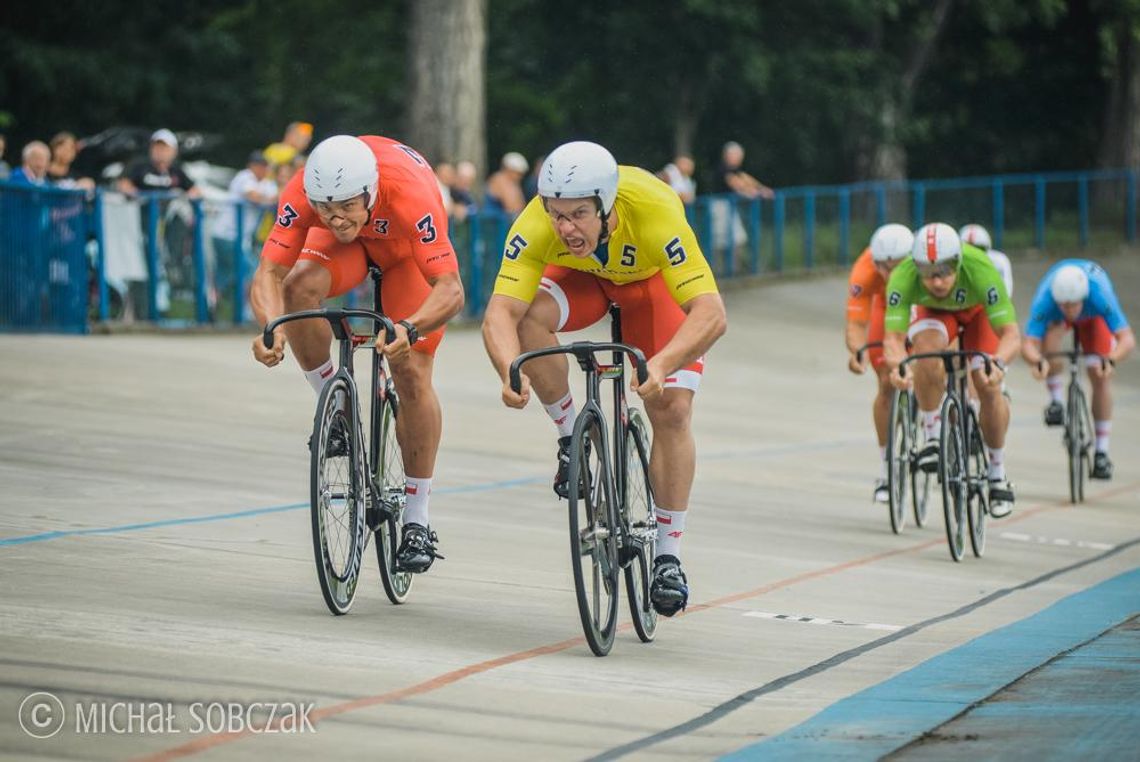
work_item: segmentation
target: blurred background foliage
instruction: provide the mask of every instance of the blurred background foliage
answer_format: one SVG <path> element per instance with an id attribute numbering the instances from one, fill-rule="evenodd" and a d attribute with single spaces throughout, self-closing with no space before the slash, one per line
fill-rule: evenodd
<path id="1" fill-rule="evenodd" d="M 479 157 L 431 155 L 432 140 L 423 136 L 431 160 L 473 158 L 481 165 L 511 149 L 533 157 L 572 137 L 605 142 L 622 162 L 657 168 L 681 150 L 697 158 L 699 179 L 707 180 L 725 140 L 738 140 L 749 150 L 745 166 L 771 185 L 837 183 L 876 177 L 929 177 L 1134 165 L 1140 162 L 1139 0 L 642 0 L 553 3 L 542 0 L 454 0 L 481 5 L 486 26 L 486 154 Z M 249 150 L 277 139 L 292 119 L 314 122 L 317 138 L 341 132 L 388 134 L 424 148 L 408 127 L 411 0 L 348 3 L 325 0 L 228 0 L 112 2 L 9 3 L 0 21 L 0 129 L 7 133 L 9 162 L 24 142 L 67 128 L 83 137 L 120 124 L 202 131 L 217 136 L 205 158 L 236 166 Z"/>

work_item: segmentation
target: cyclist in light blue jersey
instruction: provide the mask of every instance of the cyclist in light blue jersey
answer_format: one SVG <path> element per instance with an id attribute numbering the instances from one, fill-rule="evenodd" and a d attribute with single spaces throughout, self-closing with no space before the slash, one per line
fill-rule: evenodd
<path id="1" fill-rule="evenodd" d="M 1044 361 L 1044 353 L 1058 351 L 1065 332 L 1074 327 L 1083 352 L 1106 357 L 1106 364 L 1094 355 L 1086 358 L 1092 393 L 1092 409 L 1096 435 L 1094 462 L 1091 478 L 1111 480 L 1114 466 L 1108 456 L 1112 409 L 1112 397 L 1109 382 L 1115 363 L 1127 357 L 1135 347 L 1135 337 L 1122 310 L 1108 274 L 1096 262 L 1080 259 L 1065 259 L 1051 267 L 1039 284 L 1032 303 L 1022 351 L 1036 378 L 1045 380 L 1051 399 L 1045 411 L 1045 425 L 1059 426 L 1064 424 L 1064 408 L 1062 397 L 1064 361 L 1059 359 Z"/>

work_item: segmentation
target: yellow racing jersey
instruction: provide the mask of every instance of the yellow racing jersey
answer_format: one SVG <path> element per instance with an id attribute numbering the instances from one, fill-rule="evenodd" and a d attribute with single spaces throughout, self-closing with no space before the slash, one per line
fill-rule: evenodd
<path id="1" fill-rule="evenodd" d="M 518 216 L 508 233 L 494 292 L 530 303 L 535 297 L 545 266 L 552 264 L 585 272 L 619 285 L 646 280 L 660 272 L 673 299 L 681 305 L 702 294 L 719 292 L 714 277 L 687 220 L 681 200 L 672 188 L 648 172 L 636 167 L 620 166 L 616 201 L 617 222 L 606 243 L 588 257 L 577 257 L 569 253 L 557 235 L 540 197 L 535 197 Z"/>

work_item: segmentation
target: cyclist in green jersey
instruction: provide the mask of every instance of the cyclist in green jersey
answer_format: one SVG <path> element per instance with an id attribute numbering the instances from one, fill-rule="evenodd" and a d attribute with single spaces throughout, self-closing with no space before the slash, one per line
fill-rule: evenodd
<path id="1" fill-rule="evenodd" d="M 989 453 L 990 515 L 999 519 L 1011 513 L 1015 495 L 1004 470 L 1004 444 L 1009 421 L 1009 405 L 1001 390 L 1006 365 L 1019 352 L 1020 336 L 1015 310 L 1000 273 L 983 250 L 962 242 L 954 228 L 942 223 L 931 223 L 917 231 L 910 259 L 895 268 L 886 287 L 887 311 L 885 321 L 884 356 L 891 373 L 891 382 L 898 388 L 906 388 L 912 380 L 901 377 L 898 368 L 907 355 L 905 341 L 909 336 L 915 354 L 947 350 L 963 327 L 963 349 L 985 352 L 992 358 L 988 375 L 981 357 L 972 358 L 970 365 L 980 404 L 979 424 Z M 923 420 L 926 441 L 919 455 L 918 466 L 924 470 L 935 471 L 939 460 L 940 402 L 945 386 L 944 367 L 936 358 L 913 363 L 913 383 Z M 912 322 L 911 305 L 916 307 Z"/>

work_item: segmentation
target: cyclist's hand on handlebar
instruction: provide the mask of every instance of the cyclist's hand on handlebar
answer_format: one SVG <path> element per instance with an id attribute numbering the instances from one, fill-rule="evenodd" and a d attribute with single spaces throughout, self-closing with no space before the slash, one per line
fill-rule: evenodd
<path id="1" fill-rule="evenodd" d="M 509 407 L 517 409 L 522 409 L 528 404 L 531 394 L 531 385 L 528 376 L 524 374 L 520 374 L 521 388 L 521 393 L 516 394 L 511 387 L 509 379 L 503 381 L 501 394 L 503 403 Z"/>
<path id="2" fill-rule="evenodd" d="M 912 380 L 912 374 L 908 373 L 905 377 L 901 375 L 900 367 L 896 367 L 890 371 L 889 378 L 891 384 L 897 389 L 901 391 L 911 388 Z"/>
<path id="3" fill-rule="evenodd" d="M 863 374 L 866 369 L 866 355 L 861 356 L 856 353 L 850 353 L 849 356 L 848 369 L 853 373 L 859 375 Z"/>
<path id="4" fill-rule="evenodd" d="M 274 331 L 274 344 L 272 348 L 265 348 L 263 341 L 262 334 L 259 333 L 254 339 L 252 343 L 252 350 L 256 360 L 268 367 L 273 367 L 283 361 L 284 353 L 285 339 L 283 330 Z"/>
<path id="5" fill-rule="evenodd" d="M 1000 385 L 1005 375 L 1005 370 L 995 359 L 991 359 L 988 365 L 988 374 L 986 364 L 980 368 L 980 372 L 986 385 L 992 387 Z"/>
<path id="6" fill-rule="evenodd" d="M 381 350 L 384 355 L 392 362 L 400 363 L 409 358 L 411 346 L 408 340 L 407 328 L 398 323 L 395 326 L 395 338 L 389 343 L 384 345 Z"/>
<path id="7" fill-rule="evenodd" d="M 1114 371 L 1114 364 L 1109 361 L 1106 357 L 1102 357 L 1096 362 L 1089 366 L 1093 378 L 1100 379 L 1105 379 L 1111 377 Z"/>
<path id="8" fill-rule="evenodd" d="M 1045 379 L 1048 371 L 1048 362 L 1043 358 L 1034 363 L 1030 363 L 1031 373 L 1035 380 L 1041 381 Z"/>
<path id="9" fill-rule="evenodd" d="M 631 378 L 630 389 L 639 395 L 643 400 L 647 400 L 663 392 L 666 374 L 660 371 L 651 358 L 646 364 L 647 376 L 645 383 L 639 384 L 637 378 L 636 373 L 631 374 Z"/>

